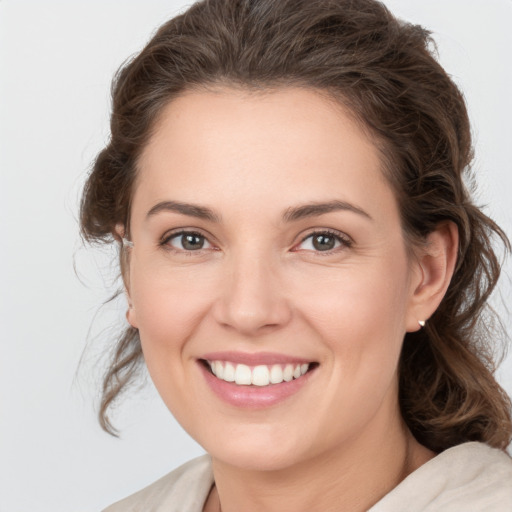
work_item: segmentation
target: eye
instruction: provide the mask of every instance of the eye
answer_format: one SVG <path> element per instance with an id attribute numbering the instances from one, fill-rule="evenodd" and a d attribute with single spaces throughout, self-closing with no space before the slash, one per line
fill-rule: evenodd
<path id="1" fill-rule="evenodd" d="M 330 252 L 345 247 L 350 247 L 351 243 L 352 243 L 348 237 L 344 236 L 340 233 L 329 231 L 313 232 L 305 237 L 300 244 L 296 246 L 296 250 L 304 250 L 318 252 Z"/>
<path id="2" fill-rule="evenodd" d="M 184 251 L 189 252 L 198 251 L 204 249 L 211 249 L 212 246 L 205 236 L 199 233 L 190 231 L 180 231 L 182 232 L 174 233 L 167 237 L 162 241 L 162 245 L 170 246 L 172 248 L 178 251 Z"/>

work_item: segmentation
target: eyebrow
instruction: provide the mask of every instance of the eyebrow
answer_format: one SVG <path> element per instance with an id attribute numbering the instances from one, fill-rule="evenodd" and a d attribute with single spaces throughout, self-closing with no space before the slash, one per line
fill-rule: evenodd
<path id="1" fill-rule="evenodd" d="M 153 206 L 147 213 L 146 218 L 149 218 L 161 212 L 166 211 L 173 212 L 213 222 L 220 222 L 220 218 L 214 211 L 209 208 L 192 204 L 173 201 L 163 201 Z"/>
<path id="2" fill-rule="evenodd" d="M 335 200 L 323 203 L 311 203 L 286 209 L 283 215 L 284 222 L 293 222 L 302 219 L 321 215 L 336 211 L 349 211 L 362 216 L 368 219 L 373 220 L 371 216 L 362 209 L 344 201 Z M 161 212 L 167 211 L 181 214 L 217 223 L 221 223 L 221 217 L 210 208 L 193 204 L 174 201 L 163 201 L 153 206 L 147 213 L 146 218 L 149 218 Z"/>
<path id="3" fill-rule="evenodd" d="M 364 210 L 350 203 L 344 201 L 335 200 L 324 203 L 312 203 L 287 209 L 282 218 L 287 222 L 296 221 L 305 218 L 322 215 L 328 213 L 336 211 L 349 211 L 362 216 L 370 220 L 373 220 L 371 216 Z"/>

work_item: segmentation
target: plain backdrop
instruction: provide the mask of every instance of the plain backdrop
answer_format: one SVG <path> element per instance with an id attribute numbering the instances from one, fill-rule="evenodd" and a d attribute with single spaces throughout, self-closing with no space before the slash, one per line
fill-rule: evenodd
<path id="1" fill-rule="evenodd" d="M 123 432 L 119 440 L 102 433 L 95 418 L 102 352 L 124 321 L 124 298 L 99 310 L 99 306 L 116 287 L 116 269 L 112 252 L 83 248 L 77 233 L 77 208 L 80 190 L 93 158 L 108 138 L 109 89 L 111 77 L 121 63 L 144 45 L 156 27 L 190 3 L 178 0 L 72 1 L 0 0 L 0 459 L 0 512 L 93 512 L 147 484 L 202 451 L 181 429 L 160 401 L 151 384 L 123 403 L 114 419 Z M 432 29 L 438 43 L 441 61 L 465 93 L 473 123 L 476 146 L 476 168 L 480 183 L 479 203 L 489 205 L 486 211 L 512 235 L 511 189 L 512 49 L 512 0 L 386 0 L 386 4 L 399 16 Z M 512 357 L 501 367 L 500 380 L 512 394 Z M 510 260 L 500 289 L 506 303 L 511 301 Z M 504 317 L 508 331 L 512 333 L 512 314 Z"/>

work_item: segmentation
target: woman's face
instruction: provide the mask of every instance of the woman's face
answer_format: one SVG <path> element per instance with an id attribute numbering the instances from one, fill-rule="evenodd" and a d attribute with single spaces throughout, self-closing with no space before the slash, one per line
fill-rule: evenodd
<path id="1" fill-rule="evenodd" d="M 417 327 L 411 304 L 420 274 L 413 260 L 408 260 L 396 200 L 382 173 L 378 150 L 350 117 L 341 108 L 312 90 L 288 89 L 256 94 L 227 89 L 207 92 L 190 92 L 168 104 L 141 159 L 131 215 L 132 248 L 126 282 L 133 307 L 127 318 L 139 331 L 147 366 L 161 397 L 181 424 L 214 458 L 239 467 L 258 469 L 282 468 L 385 436 L 400 423 L 397 401 L 397 365 L 404 333 Z"/>

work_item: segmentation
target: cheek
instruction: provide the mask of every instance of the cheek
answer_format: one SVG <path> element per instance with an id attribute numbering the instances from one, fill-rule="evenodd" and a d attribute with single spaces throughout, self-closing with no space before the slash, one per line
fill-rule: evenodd
<path id="1" fill-rule="evenodd" d="M 381 331 L 383 335 L 392 333 L 401 334 L 405 331 L 405 315 L 408 300 L 407 283 L 402 269 L 402 276 L 391 268 L 385 266 L 382 273 L 380 268 L 346 268 L 333 272 L 324 280 L 305 277 L 299 282 L 294 294 L 302 303 L 301 309 L 308 312 L 308 318 L 322 326 L 322 330 L 331 331 L 333 335 L 338 331 L 346 336 L 362 331 Z"/>
<path id="2" fill-rule="evenodd" d="M 363 429 L 377 412 L 384 409 L 395 411 L 397 391 L 397 368 L 403 339 L 406 296 L 404 283 L 397 283 L 396 279 L 378 277 L 381 272 L 369 272 L 359 273 L 354 269 L 324 287 L 323 292 L 310 295 L 307 303 L 303 303 L 303 310 L 308 311 L 309 326 L 321 342 L 325 359 L 324 366 L 329 374 L 330 386 L 326 386 L 316 400 L 319 415 L 326 415 L 334 425 L 342 425 L 348 435 Z M 338 429 L 334 429 L 328 433 L 336 438 Z"/>
<path id="3" fill-rule="evenodd" d="M 147 274 L 139 273 L 135 268 L 132 277 L 132 299 L 145 356 L 148 363 L 148 367 L 152 364 L 151 359 L 153 355 L 163 362 L 169 363 L 173 361 L 166 358 L 165 354 L 174 355 L 178 352 L 182 352 L 186 346 L 186 340 L 190 338 L 208 311 L 211 301 L 211 291 L 203 280 L 191 272 L 179 273 L 175 275 L 153 272 Z"/>
<path id="4" fill-rule="evenodd" d="M 148 371 L 155 386 L 170 411 L 185 426 L 188 416 L 182 412 L 187 411 L 190 405 L 190 375 L 186 372 L 190 367 L 192 346 L 191 342 L 209 307 L 211 293 L 198 280 L 160 274 L 145 275 L 134 272 L 132 284 L 134 309 L 136 313 L 142 349 Z"/>
<path id="5" fill-rule="evenodd" d="M 395 375 L 405 330 L 408 295 L 407 290 L 407 279 L 400 264 L 401 274 L 390 265 L 360 268 L 346 268 L 334 273 L 330 280 L 319 284 L 313 290 L 304 283 L 302 289 L 296 291 L 296 296 L 301 298 L 302 303 L 300 307 L 313 331 L 317 332 L 328 352 L 328 358 L 332 363 L 334 373 L 346 382 L 350 382 L 351 389 L 364 389 L 369 394 L 375 386 L 385 386 L 391 382 Z"/>

